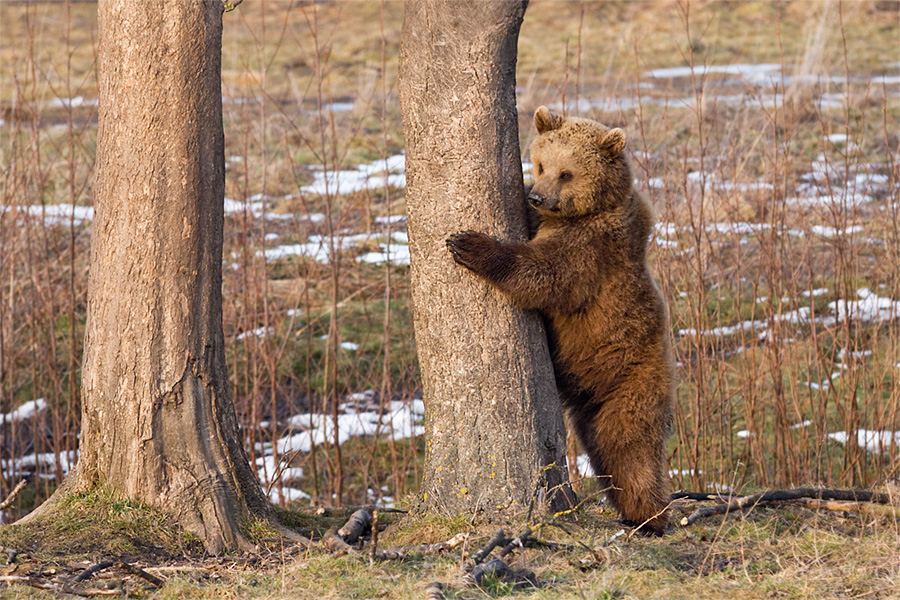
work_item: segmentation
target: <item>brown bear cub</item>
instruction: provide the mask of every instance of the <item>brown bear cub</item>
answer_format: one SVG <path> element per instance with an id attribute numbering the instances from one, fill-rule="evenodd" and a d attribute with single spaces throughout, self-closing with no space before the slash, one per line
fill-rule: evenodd
<path id="1" fill-rule="evenodd" d="M 482 276 L 523 308 L 543 311 L 550 324 L 548 334 L 561 399 L 596 475 L 611 489 L 606 495 L 625 521 L 659 535 L 665 531 L 670 488 L 666 450 L 675 399 L 675 377 L 665 302 L 647 266 L 647 247 L 653 224 L 653 212 L 646 198 L 634 187 L 624 132 L 587 119 L 558 117 L 541 106 L 533 117 L 539 135 L 530 150 L 536 180 L 527 198 L 540 218 L 536 236 L 528 243 L 500 242 L 480 232 L 467 231 L 451 235 L 446 243 L 456 262 Z"/>

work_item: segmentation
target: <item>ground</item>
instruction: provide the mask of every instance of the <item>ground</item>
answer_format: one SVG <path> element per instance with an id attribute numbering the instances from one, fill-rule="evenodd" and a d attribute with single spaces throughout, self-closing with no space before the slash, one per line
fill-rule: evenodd
<path id="1" fill-rule="evenodd" d="M 506 557 L 511 569 L 534 572 L 536 587 L 486 577 L 479 586 L 463 586 L 459 569 L 491 536 L 497 527 L 473 526 L 467 518 L 408 517 L 398 513 L 381 513 L 379 520 L 388 527 L 379 537 L 378 549 L 443 542 L 459 534 L 468 534 L 466 541 L 441 555 L 411 555 L 401 560 L 369 560 L 369 547 L 336 557 L 319 542 L 307 549 L 281 546 L 270 530 L 247 528 L 259 544 L 258 553 L 204 559 L 200 543 L 171 530 L 157 512 L 100 493 L 71 500 L 67 517 L 73 521 L 36 524 L 27 530 L 7 527 L 0 531 L 0 545 L 21 550 L 14 564 L 2 567 L 2 576 L 28 576 L 45 583 L 64 582 L 103 560 L 130 563 L 165 581 L 157 590 L 115 564 L 103 570 L 77 590 L 127 590 L 131 597 L 142 597 L 150 588 L 156 600 L 199 598 L 314 598 L 318 599 L 425 598 L 425 588 L 432 580 L 444 583 L 446 598 L 491 598 L 504 596 L 539 599 L 588 598 L 727 598 L 754 600 L 761 598 L 899 598 L 900 581 L 900 519 L 812 510 L 794 505 L 758 507 L 744 514 L 708 517 L 686 528 L 675 525 L 663 539 L 624 535 L 611 510 L 592 503 L 537 530 L 533 538 L 564 545 L 560 548 L 527 547 Z M 347 511 L 319 517 L 312 511 L 281 512 L 284 520 L 317 540 L 329 529 L 347 521 Z M 0 588 L 0 598 L 57 598 L 55 593 L 16 583 Z M 678 500 L 672 511 L 675 524 L 702 503 Z M 507 537 L 515 537 L 525 529 L 523 522 L 505 525 Z M 75 520 L 88 518 L 76 531 L 70 528 Z"/>

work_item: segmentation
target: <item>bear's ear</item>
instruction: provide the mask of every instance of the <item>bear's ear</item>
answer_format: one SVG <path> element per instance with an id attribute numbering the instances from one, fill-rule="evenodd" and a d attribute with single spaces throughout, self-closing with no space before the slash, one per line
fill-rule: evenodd
<path id="1" fill-rule="evenodd" d="M 618 157 L 625 149 L 627 139 L 623 130 L 619 128 L 615 128 L 605 133 L 598 144 L 599 148 L 614 157 Z"/>
<path id="2" fill-rule="evenodd" d="M 534 115 L 534 120 L 535 126 L 539 134 L 542 134 L 548 131 L 555 130 L 562 126 L 564 119 L 562 116 L 551 113 L 546 106 L 541 106 L 536 111 Z"/>

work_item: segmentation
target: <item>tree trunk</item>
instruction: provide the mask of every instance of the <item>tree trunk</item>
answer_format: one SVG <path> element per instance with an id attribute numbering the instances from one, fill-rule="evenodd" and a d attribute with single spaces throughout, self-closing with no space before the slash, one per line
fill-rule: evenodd
<path id="1" fill-rule="evenodd" d="M 493 521 L 523 511 L 535 499 L 542 503 L 549 499 L 554 510 L 563 505 L 563 494 L 549 493 L 565 481 L 565 431 L 543 326 L 539 314 L 522 312 L 484 282 L 453 262 L 444 242 L 449 234 L 466 229 L 480 229 L 505 240 L 526 240 L 527 233 L 515 94 L 517 40 L 526 1 L 478 1 L 408 0 L 402 33 L 399 92 L 406 145 L 407 203 L 415 332 L 427 414 L 425 480 L 418 504 L 419 510 L 474 514 Z"/>
<path id="2" fill-rule="evenodd" d="M 224 151 L 220 74 L 222 22 L 222 0 L 168 0 L 150 3 L 127 0 L 99 1 L 99 128 L 82 394 L 82 425 L 79 463 L 55 496 L 40 510 L 46 511 L 60 495 L 104 484 L 125 496 L 169 511 L 185 529 L 198 535 L 211 553 L 248 546 L 238 524 L 254 515 L 271 517 L 271 512 L 245 456 L 227 383 L 222 322 L 222 282 Z"/>

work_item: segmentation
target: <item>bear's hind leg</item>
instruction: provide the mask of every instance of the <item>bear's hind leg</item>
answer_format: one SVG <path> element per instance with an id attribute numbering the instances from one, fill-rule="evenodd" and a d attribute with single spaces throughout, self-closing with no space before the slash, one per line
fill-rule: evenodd
<path id="1" fill-rule="evenodd" d="M 662 423 L 647 422 L 633 411 L 617 411 L 614 403 L 608 402 L 581 430 L 582 442 L 588 452 L 596 475 L 603 476 L 601 483 L 607 482 L 611 489 L 606 494 L 625 522 L 641 527 L 642 532 L 663 535 L 668 522 L 668 506 L 670 491 L 670 483 L 665 452 L 666 428 Z"/>

